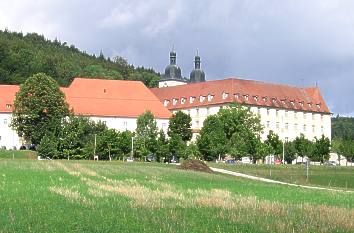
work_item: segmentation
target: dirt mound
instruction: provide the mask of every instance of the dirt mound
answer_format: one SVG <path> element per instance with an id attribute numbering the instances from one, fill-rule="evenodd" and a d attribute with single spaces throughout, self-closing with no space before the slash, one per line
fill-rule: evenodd
<path id="1" fill-rule="evenodd" d="M 189 170 L 199 171 L 203 172 L 212 173 L 214 172 L 202 161 L 194 159 L 186 159 L 188 160 L 184 160 L 179 167 L 180 169 Z"/>

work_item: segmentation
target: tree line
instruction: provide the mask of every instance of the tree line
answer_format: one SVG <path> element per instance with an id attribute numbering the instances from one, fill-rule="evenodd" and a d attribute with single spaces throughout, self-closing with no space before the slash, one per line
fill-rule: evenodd
<path id="1" fill-rule="evenodd" d="M 352 117 L 340 117 L 338 114 L 336 117 L 332 118 L 332 150 L 341 156 L 342 156 L 346 157 L 348 161 L 353 162 L 354 158 L 354 118 Z"/>
<path id="2" fill-rule="evenodd" d="M 47 39 L 42 35 L 35 33 L 29 33 L 25 35 L 21 33 L 0 30 L 0 84 L 23 84 L 27 78 L 38 73 L 45 73 L 57 81 L 60 86 L 68 86 L 72 81 L 74 77 L 101 78 L 119 80 L 133 80 L 142 81 L 147 87 L 156 87 L 161 76 L 152 69 L 147 69 L 143 67 L 135 67 L 129 64 L 126 59 L 118 56 L 112 59 L 104 56 L 102 51 L 99 56 L 91 55 L 81 51 L 73 45 L 69 45 L 56 39 L 53 41 Z"/>

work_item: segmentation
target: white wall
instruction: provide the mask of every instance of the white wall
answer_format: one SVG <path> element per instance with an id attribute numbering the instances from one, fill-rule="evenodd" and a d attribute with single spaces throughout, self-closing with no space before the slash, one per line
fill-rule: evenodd
<path id="1" fill-rule="evenodd" d="M 264 128 L 263 132 L 261 136 L 262 140 L 265 140 L 270 130 L 278 134 L 281 140 L 288 139 L 290 142 L 302 133 L 308 139 L 313 141 L 315 137 L 319 138 L 323 135 L 331 139 L 331 114 L 313 113 L 300 111 L 280 109 L 262 107 L 254 106 L 250 106 L 251 112 L 260 116 L 262 124 Z M 203 123 L 207 116 L 215 114 L 219 111 L 220 107 L 225 107 L 228 105 L 224 104 L 225 105 L 214 105 L 192 108 L 180 109 L 185 113 L 190 115 L 192 119 L 192 129 L 200 129 L 203 127 Z M 179 110 L 172 110 L 173 114 Z M 195 140 L 196 136 L 195 134 L 192 139 Z"/>
<path id="2" fill-rule="evenodd" d="M 15 147 L 17 149 L 19 149 L 22 144 L 20 141 L 20 139 L 17 134 L 14 130 L 10 128 L 11 118 L 12 114 L 10 113 L 0 113 L 0 148 L 6 147 L 5 148 L 7 149 L 11 149 Z"/>
<path id="3" fill-rule="evenodd" d="M 176 81 L 172 80 L 167 80 L 169 81 L 160 81 L 159 84 L 159 88 L 165 87 L 176 86 L 188 84 L 185 82 Z"/>
<path id="4" fill-rule="evenodd" d="M 132 132 L 136 130 L 137 124 L 137 118 L 133 118 L 115 117 L 91 117 L 89 118 L 93 120 L 96 122 L 101 121 L 106 124 L 107 127 L 110 128 L 115 129 L 119 131 L 124 131 L 128 130 Z M 167 133 L 168 126 L 169 120 L 167 119 L 155 119 L 157 124 L 158 130 L 163 129 L 164 132 Z"/>

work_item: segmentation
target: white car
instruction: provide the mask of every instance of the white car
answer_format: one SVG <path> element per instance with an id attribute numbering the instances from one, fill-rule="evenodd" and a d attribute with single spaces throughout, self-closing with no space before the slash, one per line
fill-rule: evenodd
<path id="1" fill-rule="evenodd" d="M 251 160 L 250 157 L 242 157 L 241 159 L 241 163 L 244 164 L 251 164 Z"/>

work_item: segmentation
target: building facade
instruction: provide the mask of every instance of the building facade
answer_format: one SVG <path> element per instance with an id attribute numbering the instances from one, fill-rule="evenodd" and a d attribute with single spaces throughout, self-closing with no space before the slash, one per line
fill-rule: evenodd
<path id="1" fill-rule="evenodd" d="M 66 100 L 75 115 L 88 117 L 96 122 L 100 121 L 107 125 L 108 128 L 112 128 L 121 131 L 129 130 L 130 131 L 135 131 L 137 124 L 137 117 L 147 111 L 151 111 L 154 115 L 157 123 L 158 128 L 167 132 L 169 119 L 171 114 L 160 102 L 158 98 L 141 82 L 135 81 L 107 80 L 99 79 L 92 79 L 76 78 L 68 88 L 61 88 L 65 95 Z M 0 85 L 0 148 L 10 149 L 14 148 L 17 149 L 25 143 L 10 126 L 14 100 L 19 87 L 15 85 Z"/>
<path id="2" fill-rule="evenodd" d="M 265 140 L 270 130 L 278 134 L 281 140 L 287 140 L 291 141 L 301 134 L 310 140 L 324 136 L 331 138 L 331 114 L 317 87 L 303 88 L 294 87 L 286 85 L 266 83 L 257 81 L 229 78 L 229 79 L 210 81 L 177 86 L 158 88 L 151 89 L 164 105 L 167 108 L 173 113 L 180 110 L 190 115 L 192 119 L 192 126 L 195 138 L 198 133 L 203 126 L 204 120 L 210 115 L 216 114 L 220 108 L 226 107 L 231 103 L 237 103 L 249 108 L 255 114 L 259 115 L 262 124 L 264 128 L 261 138 Z"/>

